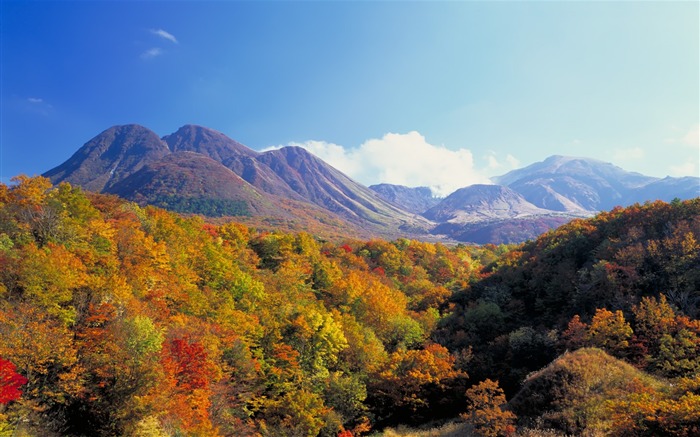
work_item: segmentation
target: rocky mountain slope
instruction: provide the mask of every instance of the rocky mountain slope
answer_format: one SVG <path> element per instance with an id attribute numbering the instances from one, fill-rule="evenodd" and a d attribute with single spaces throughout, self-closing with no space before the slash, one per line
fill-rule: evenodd
<path id="1" fill-rule="evenodd" d="M 700 196 L 700 178 L 669 178 L 661 179 L 626 171 L 612 164 L 592 159 L 560 156 L 551 156 L 545 160 L 494 178 L 494 182 L 504 185 L 519 193 L 528 201 L 539 207 L 556 211 L 578 213 L 585 211 L 593 212 L 612 209 L 616 206 L 627 206 L 636 202 L 659 200 L 669 201 L 676 197 L 685 199 Z"/>
<path id="2" fill-rule="evenodd" d="M 536 215 L 542 215 L 552 212 L 533 205 L 516 192 L 506 187 L 498 185 L 486 185 L 479 184 L 459 189 L 444 199 L 437 205 L 422 213 L 425 217 L 437 222 L 466 223 L 497 219 L 515 218 Z"/>
<path id="3" fill-rule="evenodd" d="M 521 195 L 507 187 L 496 185 L 474 185 L 457 190 L 444 199 L 440 203 L 424 212 L 424 216 L 440 224 L 433 229 L 433 233 L 447 236 L 458 241 L 467 241 L 477 243 L 516 243 L 532 238 L 582 215 L 578 214 L 556 212 L 538 207 L 527 201 Z"/>
<path id="4" fill-rule="evenodd" d="M 268 151 L 259 156 L 258 160 L 273 170 L 292 190 L 303 198 L 354 222 L 367 222 L 380 226 L 392 225 L 397 226 L 429 226 L 427 221 L 388 203 L 371 190 L 355 181 L 302 148 L 296 147 L 285 147 L 281 149 Z"/>
<path id="5" fill-rule="evenodd" d="M 369 186 L 369 188 L 376 192 L 383 198 L 395 204 L 405 210 L 417 214 L 421 214 L 439 203 L 441 199 L 433 196 L 429 187 L 417 187 L 413 188 L 399 185 L 383 183 Z"/>

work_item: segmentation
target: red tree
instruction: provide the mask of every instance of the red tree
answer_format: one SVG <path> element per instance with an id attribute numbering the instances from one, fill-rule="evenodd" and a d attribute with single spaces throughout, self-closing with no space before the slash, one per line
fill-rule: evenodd
<path id="1" fill-rule="evenodd" d="M 174 379 L 177 387 L 186 392 L 195 389 L 203 388 L 205 389 L 209 387 L 210 378 L 214 375 L 204 347 L 200 343 L 191 342 L 186 337 L 185 339 L 173 339 L 166 348 L 165 353 L 164 366 Z"/>
<path id="2" fill-rule="evenodd" d="M 0 357 L 0 404 L 5 404 L 11 401 L 18 399 L 22 394 L 20 387 L 28 382 L 27 378 L 17 373 L 15 365 L 11 362 Z"/>

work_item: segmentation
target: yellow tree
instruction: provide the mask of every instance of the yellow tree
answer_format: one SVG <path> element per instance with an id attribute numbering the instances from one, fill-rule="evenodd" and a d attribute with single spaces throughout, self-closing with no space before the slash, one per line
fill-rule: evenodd
<path id="1" fill-rule="evenodd" d="M 454 368 L 455 359 L 445 347 L 432 343 L 419 350 L 408 350 L 400 349 L 390 355 L 387 361 L 378 373 L 371 378 L 369 387 L 373 404 L 379 415 L 385 418 L 402 413 L 414 413 L 421 409 L 429 407 L 426 394 L 428 389 L 445 389 L 450 381 L 464 374 Z"/>
<path id="2" fill-rule="evenodd" d="M 588 329 L 588 340 L 592 345 L 606 350 L 614 355 L 620 357 L 624 356 L 629 345 L 629 341 L 633 333 L 631 326 L 625 320 L 624 316 L 621 311 L 612 312 L 604 308 L 602 309 L 597 309 L 595 314 Z"/>
<path id="3" fill-rule="evenodd" d="M 502 408 L 506 403 L 506 399 L 503 391 L 499 386 L 497 381 L 493 381 L 487 379 L 471 387 L 466 393 L 468 404 L 467 410 L 461 416 L 465 421 L 473 426 L 476 433 L 483 436 L 490 437 L 495 437 L 515 434 L 514 422 L 516 417 L 515 414 Z"/>

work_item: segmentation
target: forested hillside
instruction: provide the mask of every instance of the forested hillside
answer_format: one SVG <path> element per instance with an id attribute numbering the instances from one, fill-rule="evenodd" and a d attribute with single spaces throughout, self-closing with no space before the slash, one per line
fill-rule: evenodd
<path id="1" fill-rule="evenodd" d="M 452 297 L 457 307 L 441 325 L 439 336 L 450 349 L 472 348 L 476 358 L 471 364 L 471 376 L 493 377 L 495 372 L 507 392 L 513 393 L 527 373 L 542 367 L 571 345 L 562 342 L 562 334 L 575 323 L 603 323 L 598 329 L 611 329 L 617 323 L 626 328 L 617 346 L 603 334 L 588 342 L 619 356 L 647 364 L 648 370 L 655 370 L 651 363 L 658 359 L 658 339 L 643 338 L 653 332 L 662 332 L 658 326 L 642 328 L 644 332 L 627 330 L 629 322 L 636 329 L 641 322 L 636 312 L 639 305 L 657 305 L 669 318 L 680 317 L 682 321 L 667 324 L 669 348 L 678 348 L 676 360 L 689 359 L 697 373 L 700 362 L 697 319 L 700 310 L 700 199 L 668 204 L 661 202 L 615 209 L 587 220 L 576 220 L 512 250 L 482 271 L 484 278 Z M 669 356 L 669 367 L 675 368 L 679 362 Z"/>
<path id="2" fill-rule="evenodd" d="M 151 207 L 142 208 L 113 196 L 93 194 L 65 184 L 53 188 L 47 179 L 18 177 L 11 186 L 0 185 L 0 435 L 49 436 L 349 436 L 364 435 L 387 426 L 460 417 L 473 432 L 485 435 L 510 434 L 538 426 L 576 433 L 591 429 L 619 435 L 661 434 L 694 435 L 700 427 L 700 323 L 697 319 L 700 284 L 700 199 L 629 207 L 571 223 L 521 246 L 448 246 L 403 239 L 394 241 L 320 240 L 309 234 L 264 232 L 235 223 L 214 224 Z M 591 365 L 626 377 L 604 384 L 583 370 Z"/>

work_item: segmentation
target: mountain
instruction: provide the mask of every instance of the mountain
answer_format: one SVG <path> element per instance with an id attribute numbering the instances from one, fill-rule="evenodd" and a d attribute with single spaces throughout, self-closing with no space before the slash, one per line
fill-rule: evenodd
<path id="1" fill-rule="evenodd" d="M 428 229 L 431 225 L 421 217 L 410 214 L 405 211 L 390 204 L 366 187 L 356 182 L 304 149 L 297 147 L 286 147 L 261 153 L 252 150 L 218 132 L 199 126 L 186 125 L 179 129 L 176 133 L 162 138 L 174 152 L 185 150 L 202 154 L 219 162 L 233 171 L 260 191 L 294 200 L 310 202 L 345 219 L 358 224 L 370 224 L 384 231 L 401 227 L 416 229 Z"/>
<path id="2" fill-rule="evenodd" d="M 258 155 L 257 152 L 229 138 L 223 134 L 212 129 L 194 125 L 185 125 L 172 134 L 164 136 L 163 140 L 173 152 L 186 151 L 199 153 L 223 164 L 237 158 L 244 157 L 254 157 Z"/>
<path id="3" fill-rule="evenodd" d="M 630 194 L 629 203 L 639 202 L 640 203 L 651 200 L 660 200 L 668 202 L 675 198 L 684 199 L 691 199 L 696 197 L 700 197 L 700 178 L 694 177 L 667 177 L 662 179 L 657 180 L 635 190 Z"/>
<path id="4" fill-rule="evenodd" d="M 293 190 L 305 199 L 356 223 L 369 223 L 384 228 L 391 225 L 401 229 L 418 229 L 427 230 L 431 224 L 421 217 L 409 213 L 387 202 L 370 189 L 352 180 L 344 174 L 302 148 L 298 147 L 286 147 L 280 149 L 268 151 L 258 157 L 259 161 L 267 165 Z"/>
<path id="5" fill-rule="evenodd" d="M 515 218 L 527 216 L 546 214 L 552 212 L 540 208 L 527 201 L 519 194 L 507 187 L 496 185 L 489 185 L 477 184 L 457 190 L 441 201 L 435 206 L 427 210 L 423 215 L 427 218 L 437 222 L 466 223 L 497 219 Z"/>
<path id="6" fill-rule="evenodd" d="M 514 243 L 533 238 L 576 217 L 585 217 L 617 206 L 659 199 L 669 201 L 677 197 L 683 199 L 700 196 L 700 178 L 654 178 L 626 171 L 611 164 L 591 159 L 556 156 L 493 179 L 501 185 L 476 185 L 462 188 L 443 199 L 434 198 L 428 188 L 381 184 L 367 188 L 302 148 L 293 147 L 257 152 L 217 131 L 202 126 L 186 125 L 163 138 L 143 126 L 131 124 L 111 127 L 86 143 L 65 162 L 43 174 L 56 184 L 65 181 L 91 191 L 115 194 L 142 204 L 152 204 L 176 211 L 211 216 L 237 216 L 251 225 L 318 232 L 322 228 L 326 234 L 416 238 L 485 243 Z"/>
<path id="7" fill-rule="evenodd" d="M 238 212 L 230 215 L 247 215 L 272 211 L 271 207 L 263 208 L 263 195 L 232 171 L 210 157 L 227 158 L 240 155 L 255 156 L 255 152 L 212 130 L 186 125 L 176 133 L 161 139 L 152 131 L 142 126 L 132 124 L 109 128 L 82 146 L 69 160 L 44 174 L 56 184 L 65 181 L 91 191 L 115 194 L 140 203 L 150 203 L 185 212 L 200 212 L 192 204 L 192 199 L 199 199 L 193 203 L 201 209 L 203 204 L 226 203 L 228 212 Z M 190 203 L 190 208 L 184 207 L 184 203 Z M 195 138 L 197 142 L 187 142 Z"/>
<path id="8" fill-rule="evenodd" d="M 223 165 L 206 156 L 191 152 L 175 152 L 164 157 L 158 161 L 145 165 L 131 175 L 112 185 L 103 191 L 138 202 L 152 204 L 181 212 L 198 212 L 203 209 L 207 209 L 210 215 L 218 216 L 225 215 L 239 215 L 270 214 L 272 209 L 264 194 L 259 192 L 251 185 Z"/>
<path id="9" fill-rule="evenodd" d="M 561 212 L 580 213 L 587 211 L 599 211 L 612 209 L 616 206 L 625 206 L 638 202 L 661 199 L 669 200 L 675 197 L 688 198 L 700 196 L 700 178 L 667 178 L 663 180 L 624 170 L 612 164 L 592 159 L 561 156 L 552 156 L 544 160 L 495 178 L 494 182 L 507 186 L 520 194 L 528 201 L 539 207 Z"/>
<path id="10" fill-rule="evenodd" d="M 518 243 L 538 236 L 569 221 L 577 215 L 561 213 L 540 208 L 527 201 L 521 195 L 507 187 L 499 185 L 473 185 L 456 191 L 422 214 L 426 217 L 439 223 L 431 232 L 437 235 L 444 235 L 454 240 L 482 244 L 488 243 L 505 244 Z"/>
<path id="11" fill-rule="evenodd" d="M 147 164 L 157 161 L 171 152 L 168 146 L 152 131 L 144 127 L 132 124 L 112 127 L 104 131 L 86 143 L 70 158 L 62 164 L 43 174 L 55 183 L 63 181 L 67 181 L 91 191 L 102 192 L 121 180 L 131 175 Z"/>
<path id="12" fill-rule="evenodd" d="M 176 211 L 200 213 L 212 216 L 229 215 L 265 217 L 279 221 L 306 224 L 313 222 L 367 235 L 397 236 L 401 234 L 426 233 L 434 225 L 422 217 L 405 211 L 385 200 L 368 188 L 354 181 L 304 149 L 291 147 L 259 153 L 214 130 L 199 126 L 187 125 L 161 139 L 147 128 L 137 125 L 113 126 L 88 142 L 65 163 L 45 173 L 53 183 L 68 182 L 92 191 L 117 194 L 130 200 L 162 206 Z"/>
<path id="13" fill-rule="evenodd" d="M 407 211 L 417 214 L 421 214 L 439 203 L 441 199 L 433 196 L 429 187 L 418 187 L 414 188 L 398 185 L 383 183 L 369 186 L 370 189 L 374 191 L 382 198 L 398 206 Z"/>
<path id="14" fill-rule="evenodd" d="M 216 131 L 205 127 L 193 125 L 185 125 L 173 134 L 163 137 L 163 141 L 165 141 L 173 152 L 184 151 L 196 152 L 215 160 L 231 170 L 242 178 L 261 191 L 294 199 L 301 200 L 299 196 L 292 190 L 269 167 L 262 165 L 257 159 L 261 154 Z"/>
<path id="15" fill-rule="evenodd" d="M 508 186 L 517 181 L 536 176 L 546 176 L 557 175 L 574 176 L 596 180 L 600 182 L 604 180 L 616 186 L 633 187 L 642 186 L 657 179 L 639 173 L 626 171 L 610 163 L 590 158 L 573 157 L 557 155 L 553 155 L 540 162 L 535 163 L 520 169 L 513 170 L 502 176 L 493 179 L 497 183 Z"/>

